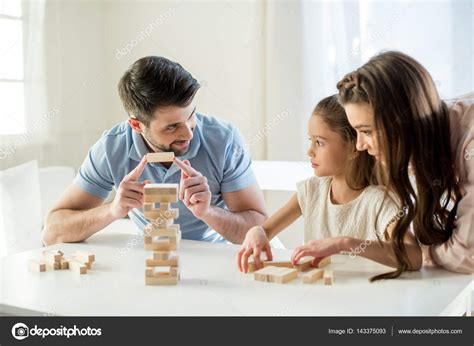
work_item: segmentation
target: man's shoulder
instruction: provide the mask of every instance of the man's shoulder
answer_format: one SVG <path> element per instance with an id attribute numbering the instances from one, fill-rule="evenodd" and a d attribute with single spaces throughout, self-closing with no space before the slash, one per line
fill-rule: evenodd
<path id="1" fill-rule="evenodd" d="M 213 136 L 219 136 L 219 138 L 224 139 L 230 140 L 233 138 L 236 128 L 231 122 L 220 119 L 216 117 L 201 113 L 197 113 L 197 118 L 201 125 L 201 127 L 204 132 L 208 132 L 208 131 L 212 132 Z"/>

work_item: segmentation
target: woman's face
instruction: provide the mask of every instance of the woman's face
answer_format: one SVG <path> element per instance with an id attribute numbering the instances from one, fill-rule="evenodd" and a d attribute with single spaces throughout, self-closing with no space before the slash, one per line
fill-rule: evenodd
<path id="1" fill-rule="evenodd" d="M 364 103 L 349 103 L 344 105 L 344 108 L 351 126 L 357 131 L 357 145 L 356 143 L 357 150 L 362 151 L 367 150 L 367 152 L 378 160 L 382 160 L 382 153 L 379 146 L 378 139 L 378 134 L 380 132 L 376 130 L 374 122 L 374 114 L 372 109 L 368 103 L 362 102 Z"/>

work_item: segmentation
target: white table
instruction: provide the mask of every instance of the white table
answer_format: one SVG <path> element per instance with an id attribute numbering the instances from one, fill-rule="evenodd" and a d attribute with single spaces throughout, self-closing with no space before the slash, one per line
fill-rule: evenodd
<path id="1" fill-rule="evenodd" d="M 253 281 L 253 274 L 242 274 L 237 270 L 236 261 L 237 245 L 217 244 L 183 240 L 180 247 L 181 281 L 177 286 L 145 286 L 144 281 L 145 259 L 152 254 L 144 250 L 142 242 L 134 243 L 140 237 L 115 231 L 113 225 L 108 230 L 100 232 L 84 242 L 73 244 L 60 244 L 49 248 L 60 249 L 67 254 L 81 249 L 94 253 L 97 259 L 92 268 L 85 276 L 71 271 L 30 272 L 26 261 L 30 258 L 39 258 L 43 249 L 29 251 L 7 257 L 2 261 L 0 302 L 12 309 L 26 309 L 48 315 L 98 315 L 107 316 L 130 315 L 239 315 L 243 316 L 306 315 L 320 316 L 339 315 L 355 316 L 370 315 L 403 316 L 462 315 L 466 310 L 468 297 L 473 289 L 472 276 L 458 274 L 438 269 L 424 269 L 418 272 L 405 273 L 402 278 L 369 284 L 367 278 L 390 269 L 365 259 L 341 255 L 333 256 L 333 263 L 328 267 L 336 272 L 334 286 L 324 286 L 320 281 L 314 284 L 303 284 L 299 278 L 285 285 Z M 289 258 L 292 250 L 274 250 L 274 258 L 284 260 Z M 129 249 L 124 252 L 119 252 L 128 245 Z"/>

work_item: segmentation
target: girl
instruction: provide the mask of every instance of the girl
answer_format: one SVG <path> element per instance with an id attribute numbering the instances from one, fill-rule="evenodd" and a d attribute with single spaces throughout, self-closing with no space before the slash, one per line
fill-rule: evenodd
<path id="1" fill-rule="evenodd" d="M 335 253 L 343 250 L 338 241 L 347 238 L 356 239 L 361 243 L 368 239 L 376 239 L 387 235 L 387 227 L 398 211 L 397 205 L 388 198 L 384 198 L 384 190 L 371 184 L 374 180 L 372 176 L 374 161 L 366 152 L 357 152 L 355 145 L 357 132 L 350 126 L 343 108 L 338 102 L 337 96 L 333 95 L 322 100 L 315 108 L 309 121 L 308 130 L 311 143 L 308 152 L 316 175 L 298 184 L 296 193 L 285 206 L 280 209 L 261 226 L 254 227 L 249 230 L 238 254 L 238 269 L 247 273 L 249 256 L 253 254 L 255 265 L 261 268 L 260 254 L 262 250 L 266 252 L 268 260 L 273 259 L 268 241 L 303 214 L 306 245 L 295 249 L 292 258 L 293 263 L 297 263 L 303 256 L 314 256 L 313 266 L 325 255 L 321 250 L 321 244 L 315 240 L 322 241 L 328 252 Z"/>
<path id="2" fill-rule="evenodd" d="M 450 270 L 465 273 L 472 273 L 474 269 L 474 161 L 467 153 L 474 152 L 474 94 L 466 95 L 449 102 L 442 102 L 429 72 L 414 59 L 400 52 L 385 52 L 374 57 L 366 64 L 345 76 L 338 84 L 339 98 L 345 109 L 350 123 L 358 132 L 357 150 L 366 151 L 377 159 L 382 170 L 382 181 L 408 211 L 394 224 L 391 242 L 372 244 L 365 249 L 366 256 L 380 262 L 398 268 L 393 272 L 380 275 L 373 279 L 398 277 L 403 271 L 421 266 L 423 257 L 424 264 L 437 264 Z M 418 245 L 406 241 L 413 233 L 421 246 L 421 251 Z M 409 175 L 410 171 L 415 175 L 416 189 L 410 184 Z"/>

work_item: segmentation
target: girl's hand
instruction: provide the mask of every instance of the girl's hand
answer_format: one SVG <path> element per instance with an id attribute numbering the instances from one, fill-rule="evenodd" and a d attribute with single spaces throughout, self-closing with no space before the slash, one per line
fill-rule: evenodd
<path id="1" fill-rule="evenodd" d="M 312 261 L 312 266 L 316 266 L 322 259 L 322 258 L 327 257 L 340 252 L 342 248 L 342 242 L 345 237 L 335 237 L 333 238 L 329 238 L 318 240 L 312 240 L 300 247 L 296 247 L 292 255 L 291 260 L 294 265 L 298 263 L 301 258 L 308 256 L 315 257 Z"/>
<path id="2" fill-rule="evenodd" d="M 256 268 L 260 268 L 263 266 L 259 256 L 263 250 L 266 254 L 268 260 L 272 260 L 272 256 L 270 244 L 264 229 L 260 226 L 255 226 L 248 231 L 242 245 L 237 257 L 237 262 L 239 270 L 243 272 L 247 273 L 248 269 L 248 260 L 249 256 L 253 254 L 254 261 Z"/>

